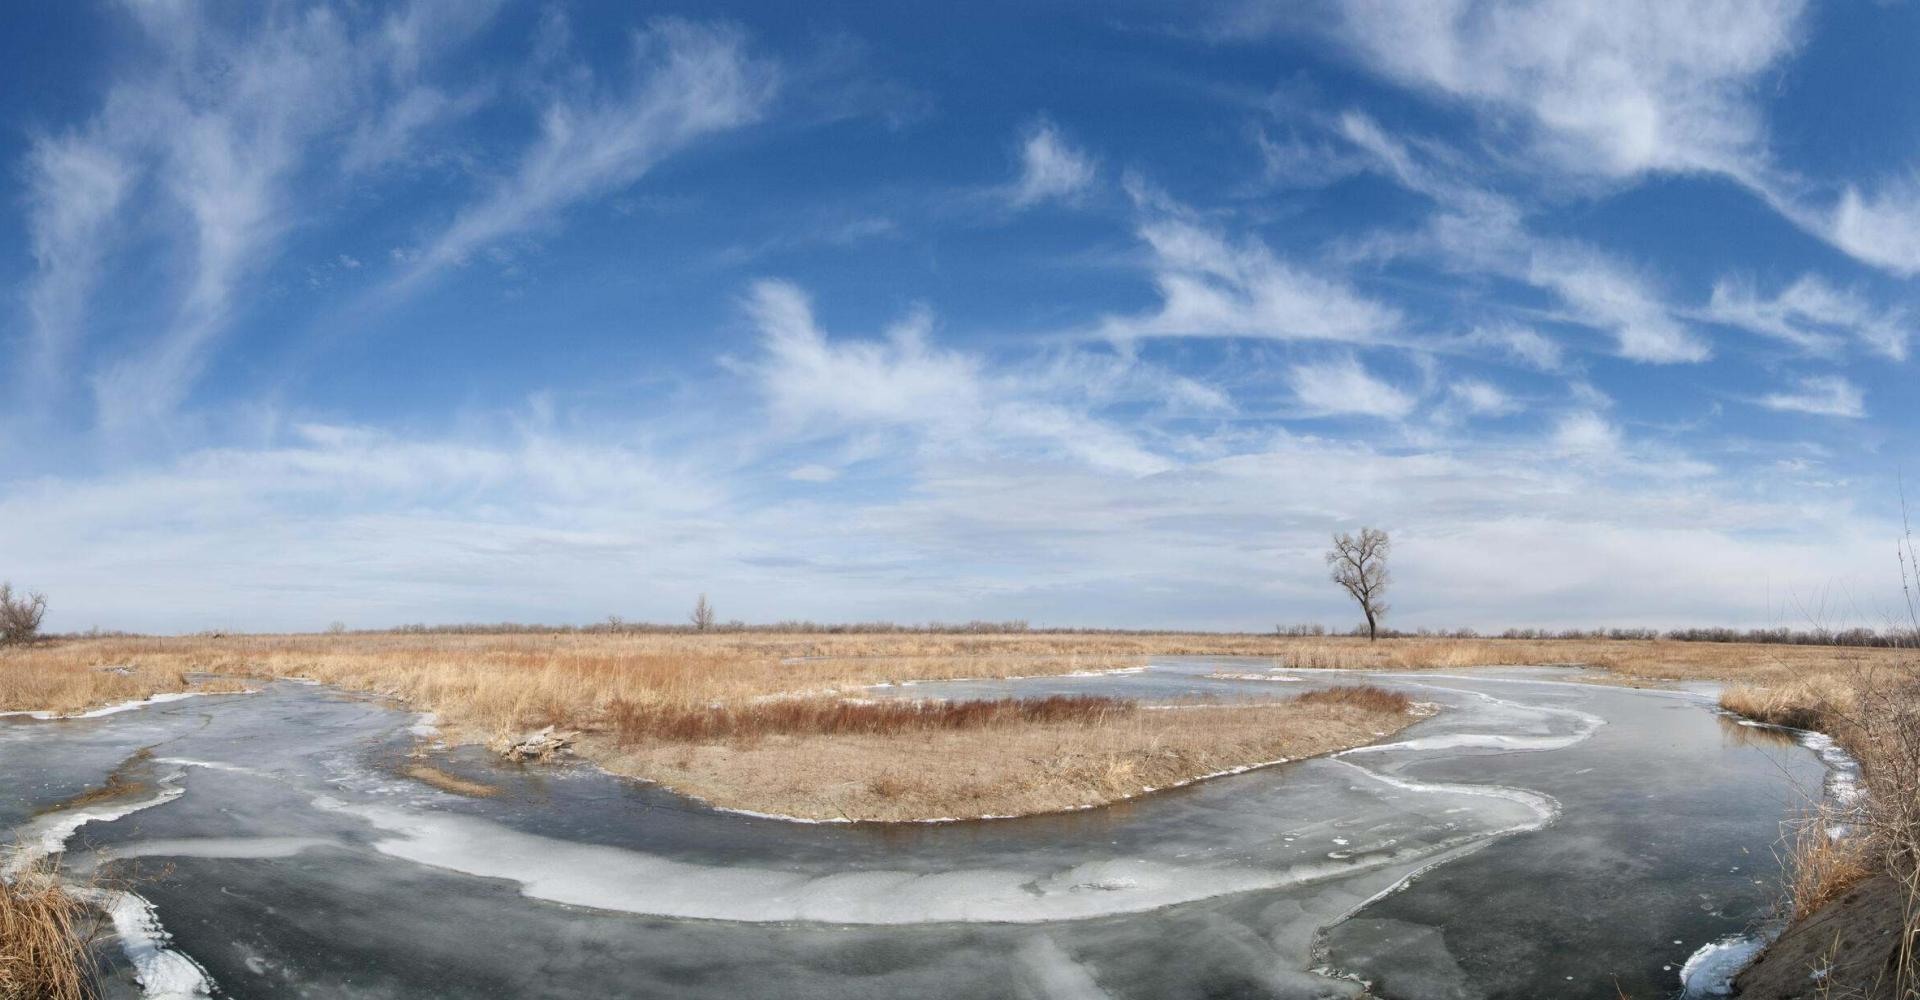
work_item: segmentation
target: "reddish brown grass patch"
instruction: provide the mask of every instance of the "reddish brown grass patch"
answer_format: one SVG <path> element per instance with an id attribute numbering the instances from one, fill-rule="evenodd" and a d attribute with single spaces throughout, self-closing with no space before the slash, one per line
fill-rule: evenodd
<path id="1" fill-rule="evenodd" d="M 1304 705 L 1348 706 L 1368 711 L 1390 714 L 1405 714 L 1412 708 L 1412 699 L 1407 695 L 1371 685 L 1334 687 L 1305 693 L 1297 696 L 1296 701 Z"/>
<path id="2" fill-rule="evenodd" d="M 609 705 L 608 721 L 617 741 L 625 746 L 648 740 L 697 743 L 781 735 L 882 735 L 906 732 L 971 729 L 1007 723 L 1094 723 L 1130 714 L 1136 710 L 1133 702 L 1097 696 L 1057 696 L 1045 698 L 956 701 L 901 701 L 861 702 L 819 698 L 782 699 L 734 706 L 711 706 L 699 709 L 617 700 Z"/>

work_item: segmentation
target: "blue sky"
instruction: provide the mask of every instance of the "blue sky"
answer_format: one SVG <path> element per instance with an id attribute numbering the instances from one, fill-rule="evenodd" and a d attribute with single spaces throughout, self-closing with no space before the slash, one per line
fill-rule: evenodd
<path id="1" fill-rule="evenodd" d="M 417 621 L 679 619 L 703 590 L 727 619 L 1025 619 L 1054 625 L 1240 628 L 1355 619 L 1320 564 L 1329 532 L 1375 523 L 1395 536 L 1394 625 L 1886 625 L 1898 604 L 1898 477 L 1915 469 L 1914 276 L 1920 272 L 1920 118 L 1913 4 L 1424 2 L 976 5 L 504 3 L 423 0 L 393 5 L 15 4 L 0 31 L 0 288 L 0 576 L 49 592 L 53 628 L 310 628 Z"/>

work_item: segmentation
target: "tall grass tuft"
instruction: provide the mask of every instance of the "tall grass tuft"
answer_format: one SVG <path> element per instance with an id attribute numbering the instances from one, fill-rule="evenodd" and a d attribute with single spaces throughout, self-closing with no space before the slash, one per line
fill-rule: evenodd
<path id="1" fill-rule="evenodd" d="M 1773 685 L 1732 687 L 1721 696 L 1722 707 L 1755 720 L 1825 732 L 1835 738 L 1860 764 L 1865 796 L 1840 814 L 1824 813 L 1803 824 L 1789 852 L 1788 900 L 1796 917 L 1809 915 L 1862 878 L 1883 873 L 1902 887 L 1904 900 L 1893 963 L 1897 997 L 1920 996 L 1920 679 L 1910 666 L 1862 668 L 1804 676 Z M 1859 831 L 1848 837 L 1832 837 L 1827 830 L 1843 824 Z"/>
<path id="2" fill-rule="evenodd" d="M 1873 852 L 1867 839 L 1845 833 L 1846 824 L 1836 808 L 1828 804 L 1797 820 L 1782 866 L 1786 876 L 1784 904 L 1794 920 L 1805 919 L 1875 873 Z"/>
<path id="3" fill-rule="evenodd" d="M 1721 706 L 1731 712 L 1757 721 L 1796 728 L 1830 732 L 1844 728 L 1855 711 L 1858 695 L 1856 680 L 1845 673 L 1822 673 L 1808 675 L 1772 685 L 1741 684 L 1725 689 L 1720 698 Z"/>
<path id="4" fill-rule="evenodd" d="M 42 865 L 0 882 L 0 1000 L 87 1000 L 94 995 L 92 962 L 90 952 L 91 922 L 83 905 L 64 890 L 52 866 Z"/>

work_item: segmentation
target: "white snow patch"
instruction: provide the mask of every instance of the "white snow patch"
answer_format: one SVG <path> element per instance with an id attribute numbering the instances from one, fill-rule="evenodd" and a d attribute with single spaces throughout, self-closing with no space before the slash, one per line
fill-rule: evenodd
<path id="1" fill-rule="evenodd" d="M 141 857 L 185 857 L 231 859 L 256 859 L 290 857 L 310 848 L 333 846 L 337 843 L 329 839 L 306 837 L 207 837 L 203 838 L 160 838 L 115 845 L 109 853 L 114 860 Z"/>
<path id="2" fill-rule="evenodd" d="M 1415 849 L 1386 850 L 1343 863 L 1316 862 L 1270 869 L 1244 866 L 1189 866 L 1126 858 L 1094 861 L 1046 871 L 987 868 L 933 872 L 873 870 L 811 873 L 736 865 L 714 866 L 677 861 L 626 849 L 543 837 L 470 816 L 424 812 L 320 798 L 315 806 L 360 817 L 385 834 L 372 844 L 380 853 L 432 867 L 517 882 L 528 897 L 621 912 L 747 922 L 803 921 L 848 924 L 887 925 L 945 922 L 1047 922 L 1143 911 L 1216 896 L 1305 884 L 1353 874 L 1357 869 L 1411 863 L 1480 839 L 1477 835 Z"/>
<path id="3" fill-rule="evenodd" d="M 1041 679 L 1076 678 L 1089 678 L 1143 673 L 1151 669 L 1151 665 L 1146 665 L 1093 671 L 1081 671 L 1059 674 L 1019 675 L 1000 677 L 941 678 L 937 679 L 912 679 L 895 682 L 885 682 L 867 685 L 871 689 L 875 689 L 898 686 L 905 687 L 927 684 L 952 684 L 1019 681 Z"/>
<path id="4" fill-rule="evenodd" d="M 150 903 L 133 893 L 84 887 L 69 890 L 78 898 L 97 906 L 109 914 L 123 950 L 132 965 L 147 1000 L 203 1000 L 212 996 L 212 984 L 204 970 L 191 958 L 166 946 L 168 937 Z M 177 771 L 159 778 L 159 789 L 152 797 L 132 802 L 91 805 L 40 816 L 21 831 L 17 844 L 0 865 L 0 877 L 15 878 L 44 858 L 65 852 L 68 841 L 88 822 L 114 820 L 171 801 L 184 793 L 179 783 L 185 771 Z"/>
<path id="5" fill-rule="evenodd" d="M 158 693 L 148 698 L 125 702 L 74 714 L 63 714 L 49 710 L 0 712 L 0 716 L 25 716 L 44 721 L 85 719 L 102 717 L 193 697 L 209 694 L 209 692 L 190 691 Z M 250 691 L 220 693 L 255 693 Z"/>
<path id="6" fill-rule="evenodd" d="M 1735 936 L 1707 944 L 1694 952 L 1682 966 L 1680 976 L 1684 998 L 1731 996 L 1733 979 L 1765 947 L 1766 939 L 1759 937 Z"/>
<path id="7" fill-rule="evenodd" d="M 177 782 L 184 772 L 176 772 L 161 779 L 159 789 L 150 798 L 129 802 L 99 803 L 42 815 L 31 821 L 18 831 L 17 843 L 0 866 L 0 877 L 16 877 L 44 858 L 63 853 L 67 843 L 83 825 L 95 821 L 112 821 L 172 800 L 184 793 Z"/>
<path id="8" fill-rule="evenodd" d="M 89 889 L 75 893 L 108 913 L 122 948 L 133 967 L 135 977 L 147 1000 L 206 1000 L 212 996 L 212 982 L 205 969 L 184 953 L 168 947 L 171 937 L 164 929 L 152 904 L 132 892 Z"/>

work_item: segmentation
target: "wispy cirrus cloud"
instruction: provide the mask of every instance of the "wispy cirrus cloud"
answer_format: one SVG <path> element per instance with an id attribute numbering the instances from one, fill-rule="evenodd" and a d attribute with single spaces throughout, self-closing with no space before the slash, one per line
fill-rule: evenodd
<path id="1" fill-rule="evenodd" d="M 1151 397 L 1189 404 L 1195 399 L 1178 377 L 1153 386 L 1138 379 L 1089 378 L 1087 371 L 1061 367 L 990 373 L 982 357 L 933 346 L 931 315 L 919 310 L 893 326 L 880 341 L 830 338 L 816 324 L 809 298 L 796 285 L 766 280 L 753 287 L 745 305 L 761 336 L 761 355 L 735 365 L 756 377 L 777 426 L 800 438 L 888 431 L 905 432 L 939 453 L 976 454 L 1021 452 L 1072 459 L 1105 470 L 1140 476 L 1166 470 L 1171 464 L 1131 434 L 1097 415 L 1102 407 L 1120 399 Z"/>
<path id="2" fill-rule="evenodd" d="M 26 165 L 28 224 L 35 270 L 24 291 L 30 326 L 30 343 L 15 377 L 15 391 L 25 395 L 44 394 L 57 384 L 74 343 L 84 336 L 87 301 L 96 284 L 101 259 L 110 251 L 104 233 L 113 222 L 136 175 L 134 167 L 121 152 L 95 135 L 38 136 L 30 147 Z"/>
<path id="3" fill-rule="evenodd" d="M 1829 216 L 1821 216 L 1811 210 L 1803 210 L 1803 215 L 1812 217 L 1809 224 L 1814 227 L 1825 225 L 1825 232 L 1834 244 L 1852 256 L 1906 277 L 1920 274 L 1920 182 L 1907 178 L 1888 181 L 1869 187 L 1848 185 Z"/>
<path id="4" fill-rule="evenodd" d="M 1492 349 L 1507 358 L 1543 372 L 1556 372 L 1561 370 L 1565 362 L 1564 352 L 1557 341 L 1533 328 L 1515 323 L 1509 322 L 1476 327 L 1461 339 L 1471 346 Z"/>
<path id="5" fill-rule="evenodd" d="M 1161 300 L 1158 308 L 1146 314 L 1108 317 L 1098 328 L 1103 335 L 1119 340 L 1149 337 L 1217 337 L 1369 343 L 1388 339 L 1402 320 L 1398 310 L 1364 296 L 1344 281 L 1281 258 L 1257 238 L 1234 239 L 1162 197 L 1135 187 L 1140 216 L 1136 233 L 1152 253 L 1149 266 Z"/>
<path id="6" fill-rule="evenodd" d="M 31 164 L 30 226 L 41 236 L 28 298 L 35 318 L 42 381 L 58 383 L 63 347 L 84 337 L 86 295 L 108 250 L 142 228 L 178 256 L 177 285 L 149 309 L 148 335 L 131 350 L 96 366 L 91 378 L 99 424 L 110 431 L 149 425 L 171 413 L 197 379 L 210 346 L 226 335 L 240 309 L 239 294 L 271 261 L 299 217 L 295 187 L 300 179 L 325 184 L 340 135 L 390 97 L 394 80 L 409 80 L 437 45 L 455 41 L 490 14 L 493 4 L 456 5 L 420 0 L 382 19 L 321 7 L 296 12 L 277 9 L 226 20 L 192 5 L 146 5 L 131 10 L 148 49 L 108 91 L 98 112 L 83 126 L 63 136 L 36 139 Z M 137 214 L 124 210 L 131 184 L 152 195 Z M 417 124 L 434 116 L 430 110 L 412 112 Z"/>
<path id="7" fill-rule="evenodd" d="M 1619 357 L 1654 364 L 1693 363 L 1705 361 L 1713 354 L 1708 341 L 1677 316 L 1677 311 L 1652 286 L 1650 279 L 1610 255 L 1590 247 L 1563 241 L 1539 241 L 1531 249 L 1525 274 L 1530 282 L 1553 291 L 1566 304 L 1576 322 L 1606 330 L 1614 336 Z"/>
<path id="8" fill-rule="evenodd" d="M 550 221 L 555 214 L 583 200 L 612 193 L 637 181 L 660 161 L 698 140 L 757 121 L 765 112 L 780 82 L 776 63 L 749 54 L 745 33 L 736 26 L 666 19 L 634 34 L 629 79 L 615 83 L 594 81 L 552 101 L 543 111 L 540 135 L 514 170 L 481 199 L 458 212 L 444 229 L 428 238 L 396 285 L 404 288 L 465 260 L 473 251 Z"/>
<path id="9" fill-rule="evenodd" d="M 1871 351 L 1897 361 L 1907 357 L 1908 321 L 1903 309 L 1876 307 L 1855 291 L 1837 288 L 1817 275 L 1803 275 L 1770 297 L 1758 292 L 1750 279 L 1725 278 L 1715 283 L 1705 317 L 1777 340 L 1813 354 L 1832 355 L 1841 351 L 1851 339 Z"/>
<path id="10" fill-rule="evenodd" d="M 1377 168 L 1408 189 L 1430 197 L 1437 206 L 1424 231 L 1405 238 L 1376 240 L 1370 246 L 1389 254 L 1416 254 L 1436 259 L 1447 269 L 1487 272 L 1522 281 L 1553 293 L 1565 307 L 1567 320 L 1612 334 L 1619 357 L 1657 364 L 1702 362 L 1711 356 L 1711 347 L 1645 273 L 1614 255 L 1579 240 L 1539 236 L 1530 229 L 1520 203 L 1464 177 L 1463 168 L 1447 161 L 1445 151 L 1418 148 L 1393 136 L 1367 115 L 1350 111 L 1338 118 L 1337 131 L 1356 147 L 1371 155 Z M 1535 334 L 1521 342 L 1536 359 L 1546 357 Z"/>
<path id="11" fill-rule="evenodd" d="M 1808 376 L 1800 380 L 1795 389 L 1767 394 L 1756 400 L 1760 405 L 1773 410 L 1852 419 L 1860 419 L 1866 416 L 1864 392 L 1844 377 L 1836 375 Z"/>
<path id="12" fill-rule="evenodd" d="M 763 335 L 762 351 L 733 372 L 769 403 L 761 433 L 791 443 L 795 420 L 809 437 L 891 425 L 921 437 L 904 489 L 881 490 L 829 463 L 800 464 L 773 494 L 713 445 L 709 419 L 689 420 L 690 433 L 638 442 L 533 421 L 461 435 L 407 435 L 355 425 L 295 423 L 261 445 L 194 450 L 153 465 L 92 478 L 47 477 L 0 495 L 0 540 L 13 568 L 60 595 L 52 626 L 313 628 L 333 618 L 371 627 L 415 620 L 591 620 L 611 612 L 654 620 L 677 616 L 691 593 L 710 592 L 725 614 L 749 619 L 1022 616 L 1044 623 L 1250 627 L 1279 614 L 1338 622 L 1350 611 L 1324 582 L 1318 557 L 1328 531 L 1364 519 L 1395 531 L 1404 624 L 1534 625 L 1768 623 L 1771 608 L 1725 580 L 1772 578 L 1779 589 L 1851 580 L 1878 547 L 1877 524 L 1837 497 L 1773 496 L 1697 463 L 1676 472 L 1593 409 L 1514 439 L 1384 448 L 1365 439 L 1209 429 L 1203 449 L 1157 453 L 1157 475 L 1089 447 L 1111 394 L 1047 395 L 1047 420 L 1032 418 L 1032 357 L 999 360 L 943 343 L 922 319 L 880 341 L 827 336 L 794 285 L 754 287 L 746 302 Z M 903 396 L 850 401 L 848 389 L 886 389 L 901 380 L 964 408 L 957 424 Z M 1512 587 L 1510 553 L 1526 550 L 1543 569 L 1525 589 Z"/>
<path id="13" fill-rule="evenodd" d="M 1019 149 L 1020 174 L 1006 193 L 1009 201 L 1014 208 L 1025 208 L 1050 200 L 1072 201 L 1084 193 L 1095 181 L 1098 169 L 1092 157 L 1072 144 L 1055 124 L 1041 117 L 1024 130 Z"/>
<path id="14" fill-rule="evenodd" d="M 1765 134 L 1754 95 L 1764 75 L 1795 49 L 1806 7 L 1802 0 L 1673 4 L 1650 0 L 1595 5 L 1574 0 L 1528 3 L 1511 0 L 1452 0 L 1412 4 L 1381 0 L 1350 0 L 1340 4 L 1336 32 L 1370 65 L 1394 79 L 1503 114 L 1517 114 L 1533 131 L 1534 148 L 1562 169 L 1624 177 L 1651 170 L 1745 172 Z"/>
<path id="15" fill-rule="evenodd" d="M 1261 35 L 1277 30 L 1331 30 L 1360 61 L 1393 81 L 1477 109 L 1498 145 L 1520 135 L 1521 153 L 1541 170 L 1567 177 L 1626 182 L 1648 173 L 1721 175 L 1743 186 L 1790 222 L 1859 261 L 1905 277 L 1920 273 L 1920 187 L 1909 177 L 1816 184 L 1780 167 L 1768 144 L 1767 83 L 1805 43 L 1810 21 L 1806 0 L 1670 4 L 1647 0 L 1595 5 L 1574 0 L 1451 0 L 1413 5 L 1387 0 L 1340 0 L 1330 29 L 1307 18 L 1277 19 L 1241 13 L 1218 22 L 1223 35 Z"/>
<path id="16" fill-rule="evenodd" d="M 1333 361 L 1296 365 L 1290 369 L 1287 378 L 1295 399 L 1308 416 L 1358 415 L 1394 420 L 1406 417 L 1416 405 L 1417 397 L 1369 373 L 1356 359 L 1350 357 Z"/>

